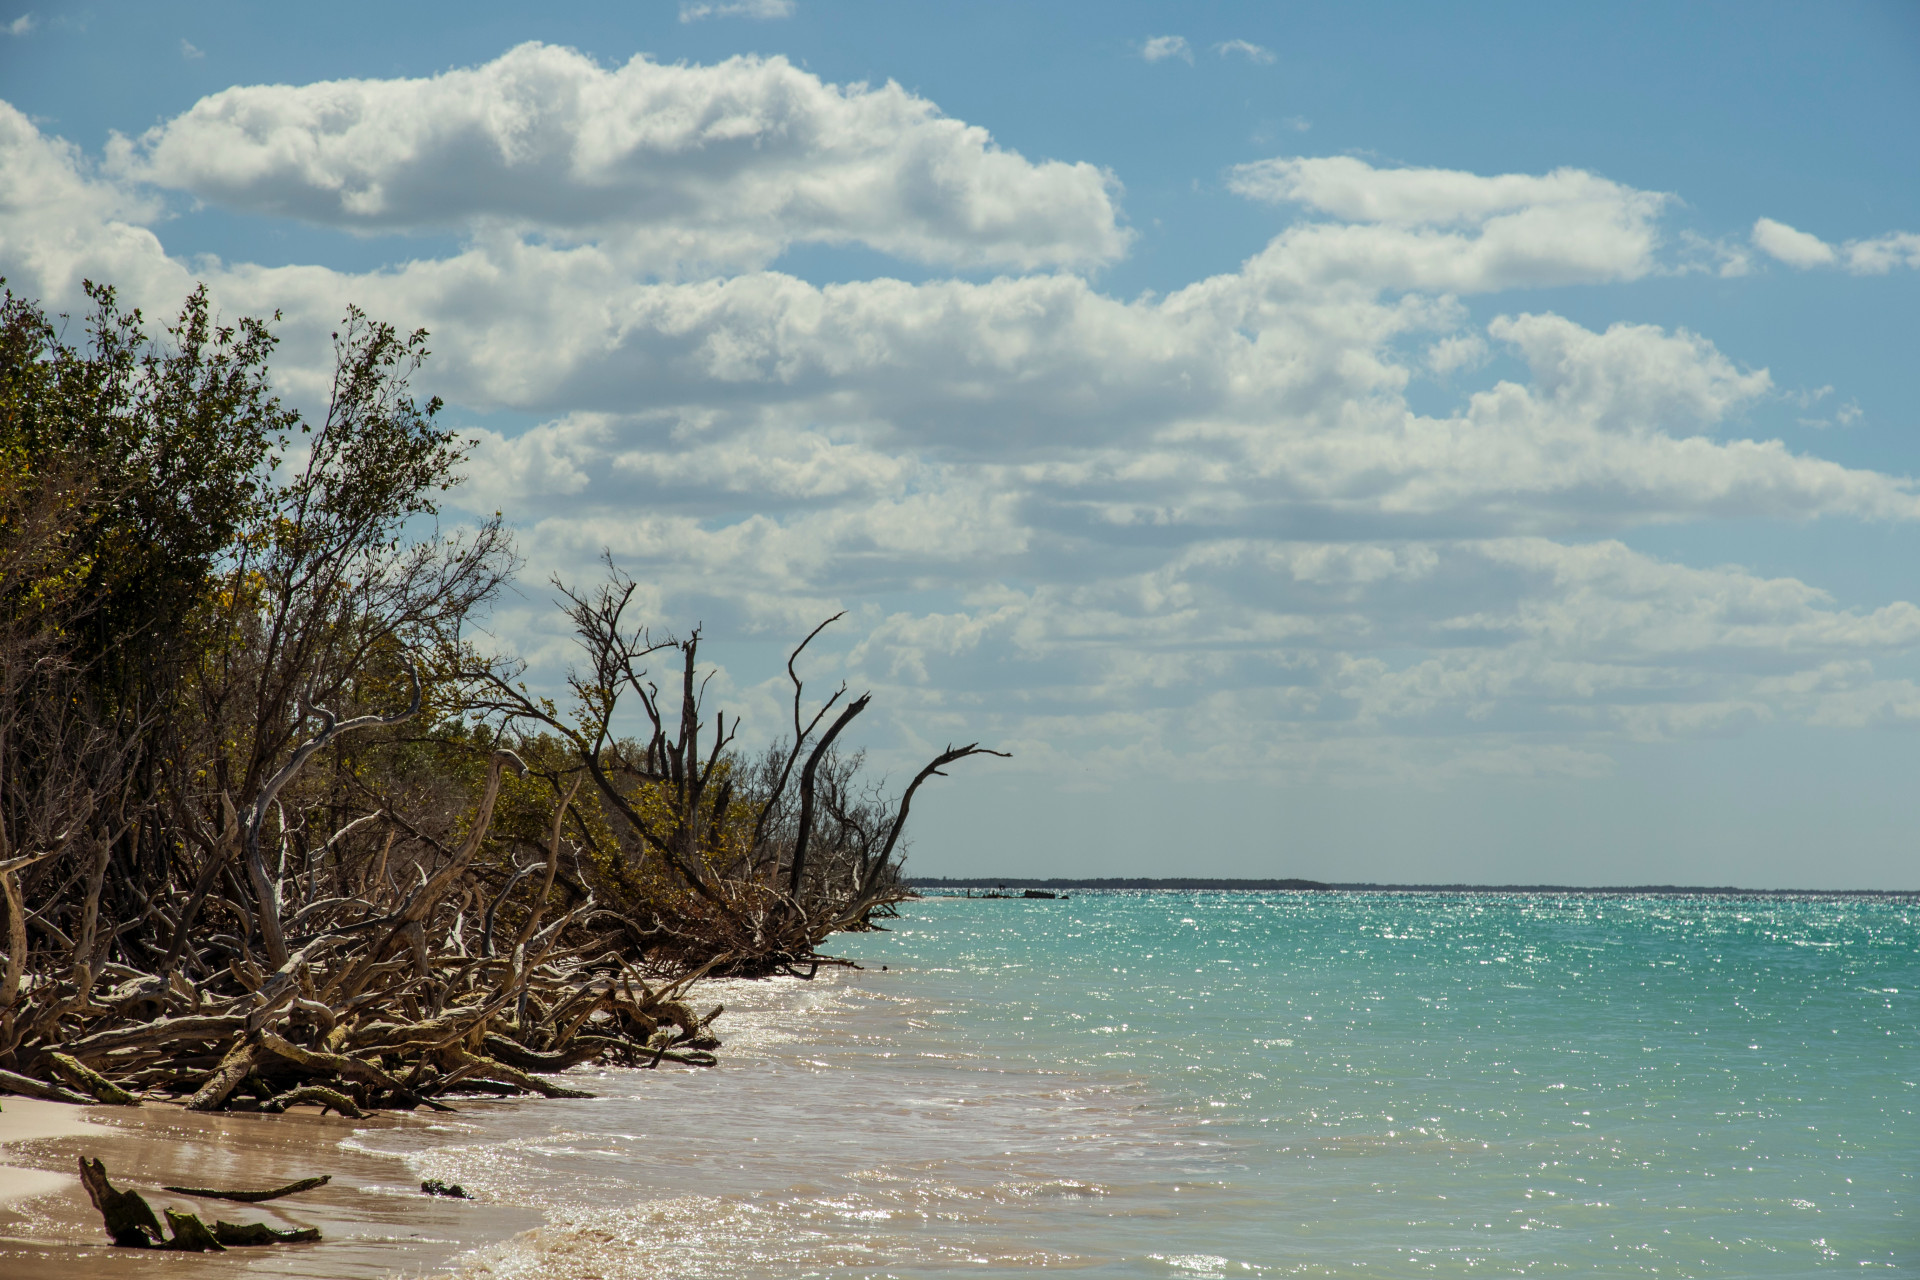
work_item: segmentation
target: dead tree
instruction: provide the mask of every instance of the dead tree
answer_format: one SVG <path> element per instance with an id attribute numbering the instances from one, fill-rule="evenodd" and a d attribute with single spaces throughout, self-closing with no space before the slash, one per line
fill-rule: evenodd
<path id="1" fill-rule="evenodd" d="M 863 926 L 875 910 L 904 895 L 896 873 L 907 808 L 918 787 L 970 755 L 1005 755 L 974 744 L 949 748 L 916 775 L 897 808 L 876 793 L 852 801 L 858 759 L 839 752 L 844 732 L 871 704 L 871 693 L 849 699 L 844 682 L 809 714 L 797 662 L 838 613 L 815 628 L 789 654 L 793 736 L 753 764 L 731 751 L 739 725 L 717 710 L 708 726 L 702 694 L 711 675 L 698 668 L 699 629 L 685 637 L 661 636 L 627 621 L 638 586 L 608 559 L 608 579 L 589 592 L 555 581 L 585 661 L 568 675 L 574 704 L 570 715 L 526 692 L 513 669 L 482 667 L 469 672 L 468 703 L 485 709 L 502 731 L 557 744 L 565 766 L 586 775 L 609 822 L 610 846 L 593 866 L 596 883 L 637 942 L 697 962 L 716 960 L 730 973 L 785 971 L 815 958 L 816 949 L 833 931 Z M 627 740 L 615 732 L 616 717 L 627 700 L 638 706 L 645 737 Z M 649 670 L 650 659 L 673 656 L 674 712 Z"/>

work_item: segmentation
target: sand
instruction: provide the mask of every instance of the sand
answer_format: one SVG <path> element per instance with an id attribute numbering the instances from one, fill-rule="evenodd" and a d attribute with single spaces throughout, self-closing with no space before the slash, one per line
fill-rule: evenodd
<path id="1" fill-rule="evenodd" d="M 340 1145 L 357 1131 L 427 1122 L 409 1117 L 349 1121 L 300 1107 L 281 1116 L 190 1114 L 175 1106 L 79 1107 L 0 1096 L 0 1273 L 7 1280 L 87 1280 L 92 1277 L 287 1275 L 343 1280 L 427 1274 L 458 1252 L 538 1226 L 542 1215 L 528 1208 L 426 1197 L 402 1161 Z M 77 1161 L 81 1154 L 102 1159 L 116 1185 L 141 1191 L 158 1210 L 170 1206 L 229 1221 L 321 1228 L 318 1244 L 229 1251 L 220 1255 L 181 1255 L 112 1248 L 78 1180 Z M 330 1186 L 259 1206 L 193 1198 L 159 1190 L 166 1183 L 207 1187 L 267 1187 L 322 1173 L 333 1175 Z"/>

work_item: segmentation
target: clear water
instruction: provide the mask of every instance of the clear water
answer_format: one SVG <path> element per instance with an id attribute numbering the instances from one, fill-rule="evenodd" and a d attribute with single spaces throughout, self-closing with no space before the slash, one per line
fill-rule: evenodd
<path id="1" fill-rule="evenodd" d="M 1920 938 L 1915 903 L 1883 900 L 1179 893 L 1077 895 L 1069 902 L 930 900 L 909 905 L 892 931 L 837 940 L 868 969 L 797 982 L 728 985 L 726 1065 L 714 1072 L 599 1073 L 600 1099 L 472 1112 L 432 1140 L 382 1133 L 379 1141 L 411 1143 L 422 1175 L 460 1179 L 485 1196 L 544 1208 L 549 1227 L 463 1260 L 469 1273 L 512 1277 L 945 1275 L 1064 1267 L 1099 1276 L 1803 1276 L 1831 1268 L 1920 1276 L 1920 1053 L 1915 1050 Z"/>

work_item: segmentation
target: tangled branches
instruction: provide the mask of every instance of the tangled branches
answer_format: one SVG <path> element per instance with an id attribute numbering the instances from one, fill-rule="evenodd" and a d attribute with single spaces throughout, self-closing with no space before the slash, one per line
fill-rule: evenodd
<path id="1" fill-rule="evenodd" d="M 97 304 L 86 346 L 67 345 L 46 315 L 8 294 L 0 305 L 0 1091 L 112 1104 L 170 1096 L 197 1110 L 321 1105 L 343 1112 L 428 1105 L 463 1091 L 566 1093 L 544 1077 L 583 1062 L 712 1064 L 714 1010 L 696 1018 L 684 997 L 702 974 L 814 973 L 833 931 L 866 928 L 900 898 L 904 822 L 919 786 L 984 747 L 949 747 L 895 799 L 861 778 L 861 757 L 841 744 L 871 700 L 840 687 L 809 713 L 798 665 L 825 622 L 791 653 L 792 736 L 753 756 L 738 748 L 740 720 L 704 710 L 699 635 L 657 638 L 628 620 L 637 585 L 612 566 L 599 589 L 561 592 L 583 654 L 567 712 L 525 690 L 515 666 L 477 652 L 466 629 L 512 576 L 517 557 L 499 516 L 453 536 L 419 533 L 459 474 L 463 446 L 406 387 L 426 355 L 423 332 L 407 336 L 351 310 L 339 335 L 332 406 L 312 429 L 271 395 L 265 324 L 218 325 L 197 292 L 159 345 L 107 290 L 88 286 Z M 646 664 L 672 659 L 664 693 Z"/>
<path id="2" fill-rule="evenodd" d="M 591 802 L 568 806 L 586 854 L 580 875 L 606 900 L 636 946 L 656 955 L 747 976 L 817 969 L 817 947 L 834 932 L 872 927 L 871 919 L 908 895 L 900 879 L 900 842 L 912 800 L 920 786 L 958 760 L 1002 753 L 974 744 L 948 748 L 919 771 L 895 804 L 877 786 L 860 784 L 861 756 L 839 749 L 843 732 L 871 703 L 870 693 L 849 699 L 844 682 L 808 715 L 798 662 L 837 614 L 817 626 L 790 654 L 785 667 L 792 685 L 792 736 L 751 760 L 732 750 L 740 720 L 704 712 L 698 628 L 685 638 L 659 637 L 626 621 L 638 586 L 607 557 L 607 581 L 587 592 L 555 581 L 585 661 L 569 675 L 574 701 L 571 716 L 528 694 L 511 669 L 483 665 L 467 672 L 466 706 L 520 736 L 555 781 L 566 774 L 591 782 Z M 613 729 L 625 703 L 636 704 L 644 736 L 622 739 Z M 658 655 L 672 655 L 673 677 L 665 695 L 646 665 Z"/>

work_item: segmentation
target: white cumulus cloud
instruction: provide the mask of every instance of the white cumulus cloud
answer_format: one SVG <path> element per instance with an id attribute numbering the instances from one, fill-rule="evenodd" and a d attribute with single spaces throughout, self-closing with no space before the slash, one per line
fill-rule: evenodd
<path id="1" fill-rule="evenodd" d="M 1580 170 L 1564 169 L 1542 176 L 1515 174 L 1486 176 L 1450 170 L 1414 168 L 1380 169 L 1352 157 L 1274 159 L 1237 166 L 1228 177 L 1231 190 L 1258 201 L 1300 205 L 1333 220 L 1294 226 L 1266 252 L 1273 269 L 1324 279 L 1352 278 L 1384 286 L 1474 293 L 1510 287 L 1640 278 L 1653 270 L 1659 238 L 1656 220 L 1669 199 L 1665 194 L 1641 191 Z"/>
<path id="2" fill-rule="evenodd" d="M 641 56 L 612 70 L 566 48 L 526 43 L 488 64 L 421 79 L 234 87 L 203 99 L 182 115 L 112 149 L 116 168 L 126 178 L 181 190 L 224 206 L 365 231 L 502 228 L 600 240 L 656 270 L 678 262 L 758 266 L 795 242 L 859 243 L 910 259 L 960 266 L 1088 266 L 1116 258 L 1129 239 L 1116 222 L 1113 179 L 1089 163 L 1031 162 L 896 85 L 832 87 L 781 58 L 737 57 L 712 66 L 663 65 Z"/>

